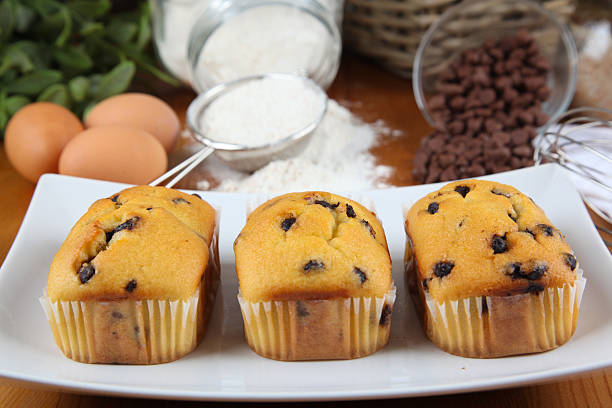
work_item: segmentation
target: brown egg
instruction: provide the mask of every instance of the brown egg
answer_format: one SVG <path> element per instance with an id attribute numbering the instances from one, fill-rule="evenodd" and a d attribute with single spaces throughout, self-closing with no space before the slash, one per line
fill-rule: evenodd
<path id="1" fill-rule="evenodd" d="M 166 152 L 160 142 L 153 136 L 144 130 L 129 126 L 109 125 L 87 129 L 76 136 L 66 145 L 59 159 L 59 174 L 134 184 L 147 184 L 165 172 L 167 164 Z"/>
<path id="2" fill-rule="evenodd" d="M 127 125 L 143 129 L 158 138 L 168 153 L 172 150 L 180 129 L 180 121 L 173 109 L 164 101 L 151 95 L 140 93 L 125 93 L 108 98 L 99 103 L 90 111 L 85 120 L 85 124 L 87 128 L 105 125 Z"/>
<path id="3" fill-rule="evenodd" d="M 77 117 L 67 109 L 59 105 L 47 102 L 36 102 L 28 105 L 19 110 L 10 120 L 5 131 L 5 147 L 8 159 L 17 171 L 23 176 L 32 182 L 36 182 L 43 173 L 58 173 L 58 160 L 64 146 L 77 134 L 83 130 L 83 125 Z"/>

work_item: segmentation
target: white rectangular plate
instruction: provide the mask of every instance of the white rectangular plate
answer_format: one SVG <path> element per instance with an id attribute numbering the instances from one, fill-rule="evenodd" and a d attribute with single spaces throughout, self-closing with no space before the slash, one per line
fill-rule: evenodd
<path id="1" fill-rule="evenodd" d="M 281 362 L 265 359 L 252 352 L 243 339 L 241 316 L 236 298 L 237 288 L 233 259 L 232 243 L 245 222 L 246 205 L 253 197 L 247 195 L 203 192 L 202 197 L 222 210 L 220 225 L 220 251 L 222 267 L 222 285 L 206 337 L 194 352 L 175 362 L 152 366 L 91 365 L 74 362 L 63 356 L 56 347 L 38 299 L 46 283 L 49 264 L 73 224 L 95 199 L 112 195 L 125 186 L 119 184 L 53 175 L 44 175 L 39 182 L 20 230 L 0 271 L 0 376 L 81 392 L 162 398 L 212 400 L 319 400 L 399 397 L 462 392 L 529 384 L 612 365 L 612 314 L 612 259 L 599 237 L 579 196 L 561 168 L 553 164 L 485 177 L 493 180 L 513 185 L 533 198 L 544 210 L 554 225 L 564 233 L 575 252 L 588 280 L 576 334 L 567 344 L 553 351 L 534 355 L 484 360 L 462 358 L 440 351 L 424 336 L 405 289 L 402 264 L 405 239 L 403 228 L 402 205 L 413 202 L 441 185 L 426 185 L 359 193 L 359 197 L 372 201 L 385 229 L 393 262 L 393 275 L 399 291 L 393 315 L 390 343 L 386 348 L 369 357 L 349 361 Z"/>

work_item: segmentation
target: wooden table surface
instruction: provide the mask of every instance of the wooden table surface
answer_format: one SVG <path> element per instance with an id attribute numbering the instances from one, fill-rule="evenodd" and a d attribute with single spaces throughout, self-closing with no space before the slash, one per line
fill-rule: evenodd
<path id="1" fill-rule="evenodd" d="M 377 67 L 354 56 L 345 56 L 338 77 L 329 91 L 330 95 L 369 123 L 382 118 L 390 128 L 401 130 L 403 135 L 383 137 L 379 146 L 373 149 L 379 163 L 394 166 L 395 173 L 390 180 L 395 185 L 411 185 L 410 164 L 419 140 L 428 133 L 429 128 L 416 107 L 409 81 L 390 74 Z M 612 407 L 612 368 L 581 375 L 574 378 L 518 388 L 447 396 L 379 401 L 377 405 L 390 407 L 410 405 L 417 407 L 542 407 Z M 56 390 L 43 390 L 31 385 L 0 379 L 0 407 L 125 407 L 130 406 L 143 407 L 224 406 L 237 405 L 231 403 L 163 401 L 80 395 Z M 3 189 L 0 205 L 0 261 L 3 261 L 13 241 L 29 203 L 35 186 L 18 175 L 8 162 L 3 147 L 0 151 L 0 185 Z M 164 98 L 182 114 L 193 95 L 188 89 L 164 93 Z M 337 407 L 368 406 L 372 401 L 307 404 L 284 404 L 299 406 L 333 406 Z M 602 226 L 612 227 L 592 214 L 595 223 Z"/>

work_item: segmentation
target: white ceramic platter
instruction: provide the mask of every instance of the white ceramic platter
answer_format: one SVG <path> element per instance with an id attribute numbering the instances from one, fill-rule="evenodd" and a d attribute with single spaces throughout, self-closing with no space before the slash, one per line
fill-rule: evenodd
<path id="1" fill-rule="evenodd" d="M 222 284 L 207 335 L 195 352 L 176 362 L 150 366 L 86 365 L 65 358 L 56 347 L 38 299 L 46 283 L 48 266 L 72 225 L 94 200 L 111 195 L 124 187 L 118 184 L 46 174 L 40 180 L 20 230 L 0 271 L 0 376 L 80 392 L 161 398 L 205 400 L 316 400 L 382 398 L 464 392 L 529 384 L 612 365 L 612 295 L 612 259 L 599 237 L 577 192 L 562 169 L 552 164 L 495 175 L 486 178 L 513 185 L 532 197 L 545 211 L 554 225 L 562 231 L 573 248 L 588 280 L 576 334 L 565 346 L 542 354 L 487 360 L 468 359 L 450 355 L 437 349 L 423 334 L 404 286 L 402 258 L 405 241 L 403 229 L 402 204 L 413 202 L 440 185 L 427 185 L 358 193 L 364 199 L 373 200 L 386 232 L 393 261 L 393 274 L 399 290 L 393 316 L 390 343 L 386 348 L 369 357 L 347 361 L 300 362 L 278 362 L 260 357 L 251 351 L 243 339 L 241 316 L 236 298 L 237 286 L 233 261 L 232 243 L 245 222 L 245 208 L 251 197 L 246 195 L 203 192 L 202 197 L 222 209 L 220 225 L 220 249 L 222 268 Z"/>

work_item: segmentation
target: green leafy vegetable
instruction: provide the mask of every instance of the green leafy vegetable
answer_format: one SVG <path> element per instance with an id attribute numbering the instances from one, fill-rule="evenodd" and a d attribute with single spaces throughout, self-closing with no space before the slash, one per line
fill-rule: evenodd
<path id="1" fill-rule="evenodd" d="M 65 84 L 54 84 L 45 89 L 38 97 L 38 102 L 42 101 L 51 102 L 70 108 L 70 102 L 71 104 L 70 96 L 68 88 Z"/>
<path id="2" fill-rule="evenodd" d="M 83 116 L 100 100 L 127 90 L 138 70 L 145 71 L 176 87 L 181 84 L 157 65 L 151 45 L 151 17 L 147 2 L 143 0 L 131 3 L 132 7 L 129 11 L 113 12 L 113 3 L 125 8 L 125 3 L 108 0 L 0 0 L 0 137 L 9 118 L 30 101 L 50 101 L 70 108 L 78 115 Z"/>

